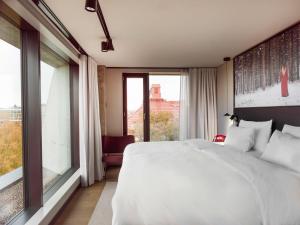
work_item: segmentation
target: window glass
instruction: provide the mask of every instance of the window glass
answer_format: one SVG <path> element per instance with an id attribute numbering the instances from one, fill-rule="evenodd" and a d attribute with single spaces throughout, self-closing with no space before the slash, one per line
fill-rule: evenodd
<path id="1" fill-rule="evenodd" d="M 180 103 L 179 99 L 180 93 L 180 76 L 170 75 L 149 75 L 149 82 L 150 88 L 149 92 L 150 120 L 150 141 L 171 141 L 179 139 L 179 115 Z"/>
<path id="2" fill-rule="evenodd" d="M 66 59 L 42 42 L 41 45 L 41 100 L 42 122 L 42 144 L 43 166 L 43 183 L 44 193 L 48 191 L 71 167 L 71 133 L 70 126 L 71 128 L 70 115 L 70 81 L 69 64 Z"/>
<path id="3" fill-rule="evenodd" d="M 128 117 L 127 124 L 127 131 L 128 135 L 134 135 L 136 143 L 137 142 L 144 141 L 144 104 L 143 97 L 144 91 L 143 82 L 143 78 L 127 78 L 127 119 Z"/>
<path id="4" fill-rule="evenodd" d="M 19 213 L 23 208 L 23 184 L 22 161 L 23 157 L 22 146 L 22 118 L 21 95 L 21 75 L 20 30 L 0 16 L 0 225 L 5 224 L 13 217 Z"/>

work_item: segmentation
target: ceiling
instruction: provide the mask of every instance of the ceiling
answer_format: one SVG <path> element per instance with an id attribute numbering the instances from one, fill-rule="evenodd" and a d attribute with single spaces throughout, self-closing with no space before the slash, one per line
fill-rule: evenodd
<path id="1" fill-rule="evenodd" d="M 101 52 L 101 42 L 105 37 L 96 14 L 87 12 L 84 8 L 85 0 L 45 0 L 45 1 L 85 50 L 90 55 L 100 64 L 113 67 L 182 67 L 203 66 L 207 67 L 220 65 L 224 56 L 233 57 L 256 44 L 300 20 L 300 0 L 294 0 L 173 0 L 99 0 L 108 28 L 113 40 L 115 51 L 105 53 Z"/>

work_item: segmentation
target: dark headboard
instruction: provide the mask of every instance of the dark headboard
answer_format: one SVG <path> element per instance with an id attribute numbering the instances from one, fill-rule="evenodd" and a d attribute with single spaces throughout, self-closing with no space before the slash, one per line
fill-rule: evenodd
<path id="1" fill-rule="evenodd" d="M 300 126 L 300 106 L 292 106 L 288 107 L 270 107 L 248 108 L 236 108 L 234 109 L 234 113 L 238 115 L 239 119 L 242 119 L 252 121 L 264 121 L 268 120 L 273 119 L 273 130 L 277 129 L 281 131 L 285 123 L 286 124 L 287 124 L 295 126 Z"/>

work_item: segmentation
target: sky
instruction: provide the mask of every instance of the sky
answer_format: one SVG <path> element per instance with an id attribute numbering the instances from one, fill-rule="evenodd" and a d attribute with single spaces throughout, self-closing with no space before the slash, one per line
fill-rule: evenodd
<path id="1" fill-rule="evenodd" d="M 17 48 L 7 43 L 0 39 L 0 108 L 7 108 L 16 105 L 21 107 L 21 78 L 20 73 L 21 69 L 20 64 L 21 66 L 20 50 Z"/>
<path id="2" fill-rule="evenodd" d="M 150 88 L 152 84 L 160 84 L 161 88 L 161 95 L 164 99 L 169 101 L 172 100 L 177 100 L 178 102 L 180 95 L 180 76 L 175 76 L 165 75 L 165 77 L 162 73 L 161 75 L 150 75 L 149 78 L 149 88 Z M 134 111 L 138 109 L 142 104 L 143 98 L 143 79 L 141 78 L 128 78 L 127 81 L 127 107 L 129 111 Z"/>
<path id="3" fill-rule="evenodd" d="M 0 108 L 9 108 L 15 105 L 21 107 L 21 61 L 20 50 L 14 46 L 0 39 Z M 41 81 L 41 98 L 42 104 L 46 103 L 48 98 L 48 94 L 54 70 L 54 68 L 47 64 L 41 61 L 41 74 L 42 72 Z"/>

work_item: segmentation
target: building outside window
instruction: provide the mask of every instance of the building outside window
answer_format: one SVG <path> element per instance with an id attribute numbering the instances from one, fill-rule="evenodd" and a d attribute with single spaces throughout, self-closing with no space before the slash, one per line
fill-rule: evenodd
<path id="1" fill-rule="evenodd" d="M 71 167 L 71 121 L 70 114 L 71 116 L 70 103 L 70 71 L 68 58 L 56 52 L 45 43 L 41 42 L 41 101 L 42 123 L 42 145 L 43 167 L 43 185 L 44 193 L 48 191 Z"/>

